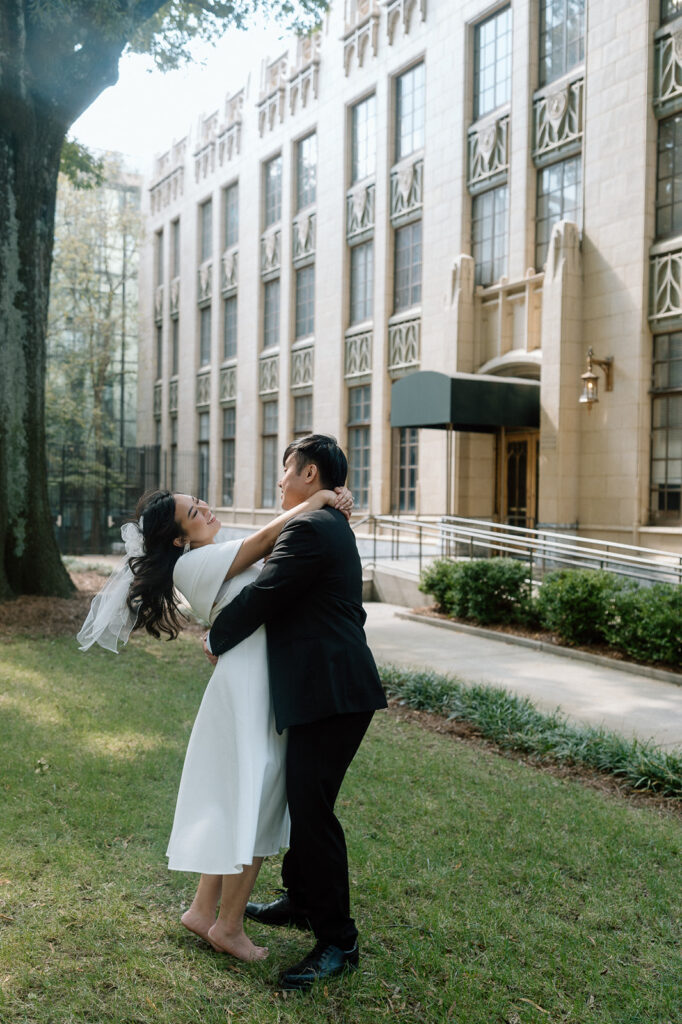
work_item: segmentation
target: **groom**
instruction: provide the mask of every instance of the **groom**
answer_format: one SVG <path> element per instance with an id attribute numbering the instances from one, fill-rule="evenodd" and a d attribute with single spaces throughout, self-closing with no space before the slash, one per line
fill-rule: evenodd
<path id="1" fill-rule="evenodd" d="M 350 913 L 348 867 L 344 834 L 333 808 L 345 774 L 370 723 L 374 711 L 387 705 L 374 661 L 365 639 L 361 565 L 353 534 L 343 513 L 329 507 L 295 517 L 283 528 L 263 572 L 218 615 L 209 634 L 208 649 L 216 656 L 235 646 L 262 624 L 266 623 L 270 684 L 278 732 L 288 729 L 286 784 L 291 823 L 291 845 L 283 860 L 282 875 L 287 894 L 269 904 L 247 904 L 247 916 L 266 924 L 295 924 L 313 929 L 317 943 L 309 955 L 280 975 L 280 987 L 286 990 L 308 990 L 314 982 L 358 967 L 358 933 Z M 347 459 L 333 438 L 314 434 L 292 442 L 283 454 L 282 509 L 290 509 L 323 487 L 332 489 L 345 483 Z"/>

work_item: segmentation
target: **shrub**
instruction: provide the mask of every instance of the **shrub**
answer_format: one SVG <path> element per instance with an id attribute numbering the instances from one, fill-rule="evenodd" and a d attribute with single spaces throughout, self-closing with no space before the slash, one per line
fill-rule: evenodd
<path id="1" fill-rule="evenodd" d="M 605 634 L 607 641 L 628 656 L 641 661 L 660 662 L 677 666 L 682 665 L 682 588 L 671 584 L 657 583 L 650 586 L 625 586 L 615 597 L 615 618 L 606 625 Z"/>
<path id="2" fill-rule="evenodd" d="M 513 559 L 497 558 L 457 562 L 442 560 L 435 562 L 423 574 L 420 589 L 424 592 L 433 594 L 441 610 L 453 616 L 472 619 L 483 624 L 526 621 L 530 615 L 531 603 L 531 592 L 527 566 Z"/>
<path id="3" fill-rule="evenodd" d="M 613 574 L 597 570 L 560 570 L 546 574 L 535 603 L 541 625 L 557 634 L 569 645 L 603 643 L 615 617 L 615 598 L 624 586 L 623 582 Z"/>
<path id="4" fill-rule="evenodd" d="M 458 614 L 450 610 L 449 594 L 453 587 L 461 564 L 448 559 L 438 559 L 423 571 L 419 587 L 420 591 L 432 595 L 435 599 L 438 610 L 448 614 Z"/>
<path id="5" fill-rule="evenodd" d="M 536 624 L 553 632 L 569 645 L 608 644 L 635 660 L 682 666 L 682 587 L 664 583 L 639 585 L 603 570 L 568 569 L 551 572 L 544 579 L 537 598 L 533 602 L 527 565 L 513 559 L 498 558 L 455 562 L 447 558 L 435 561 L 422 574 L 420 590 L 433 595 L 440 611 L 454 617 L 473 620 L 482 624 L 511 623 Z"/>
<path id="6" fill-rule="evenodd" d="M 483 624 L 522 621 L 530 605 L 531 590 L 528 575 L 528 567 L 523 563 L 509 558 L 497 558 L 488 560 L 477 560 L 462 564 L 462 571 L 458 580 L 466 595 L 466 616 Z"/>

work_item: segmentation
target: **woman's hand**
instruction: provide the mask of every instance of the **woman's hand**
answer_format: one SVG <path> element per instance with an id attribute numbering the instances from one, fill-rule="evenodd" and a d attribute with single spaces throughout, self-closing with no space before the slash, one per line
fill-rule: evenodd
<path id="1" fill-rule="evenodd" d="M 335 488 L 335 492 L 336 499 L 332 506 L 343 512 L 349 520 L 354 506 L 354 501 L 352 493 L 346 486 Z"/>
<path id="2" fill-rule="evenodd" d="M 327 506 L 336 508 L 344 514 L 347 519 L 350 519 L 354 503 L 352 493 L 345 487 L 338 487 L 334 490 L 322 489 L 314 493 L 307 501 L 315 508 L 321 508 Z"/>
<path id="3" fill-rule="evenodd" d="M 345 487 L 338 487 L 333 491 L 326 490 L 322 492 L 326 497 L 325 504 L 337 509 L 343 513 L 345 517 L 349 520 L 353 511 L 354 500 L 351 491 Z"/>

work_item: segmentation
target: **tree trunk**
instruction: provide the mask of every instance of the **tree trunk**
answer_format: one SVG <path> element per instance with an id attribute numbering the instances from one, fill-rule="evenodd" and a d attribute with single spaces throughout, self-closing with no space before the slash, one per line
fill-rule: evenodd
<path id="1" fill-rule="evenodd" d="M 0 120 L 0 555 L 0 599 L 22 594 L 69 595 L 74 589 L 58 552 L 48 503 L 44 404 L 45 342 L 58 168 L 67 125 L 56 122 L 54 113 L 33 100 L 25 100 L 11 118 Z"/>

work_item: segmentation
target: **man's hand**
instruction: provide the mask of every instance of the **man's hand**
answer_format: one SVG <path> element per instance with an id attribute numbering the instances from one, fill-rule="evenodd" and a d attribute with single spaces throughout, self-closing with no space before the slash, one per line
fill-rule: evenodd
<path id="1" fill-rule="evenodd" d="M 215 667 L 218 661 L 218 657 L 211 653 L 208 647 L 207 642 L 208 634 L 204 634 L 202 638 L 203 648 L 205 654 L 207 658 L 213 667 Z"/>

